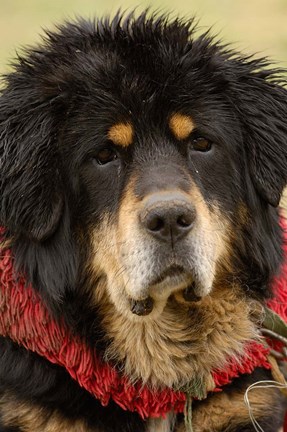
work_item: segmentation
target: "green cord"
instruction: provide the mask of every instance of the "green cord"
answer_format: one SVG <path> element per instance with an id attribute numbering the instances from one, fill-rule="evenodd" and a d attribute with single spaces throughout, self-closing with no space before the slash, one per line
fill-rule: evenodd
<path id="1" fill-rule="evenodd" d="M 192 398 L 191 393 L 186 393 L 186 400 L 184 412 L 184 416 L 185 426 L 186 432 L 193 432 L 192 421 Z"/>
<path id="2" fill-rule="evenodd" d="M 207 393 L 206 386 L 203 380 L 197 377 L 184 386 L 179 389 L 186 394 L 186 399 L 184 411 L 184 415 L 185 427 L 186 432 L 193 432 L 192 419 L 192 404 L 193 398 L 200 400 L 207 398 Z"/>

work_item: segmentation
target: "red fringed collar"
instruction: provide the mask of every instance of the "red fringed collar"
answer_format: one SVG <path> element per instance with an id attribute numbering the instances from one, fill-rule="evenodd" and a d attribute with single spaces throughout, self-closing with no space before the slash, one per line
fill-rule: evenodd
<path id="1" fill-rule="evenodd" d="M 155 392 L 140 383 L 132 385 L 127 377 L 120 375 L 118 371 L 110 365 L 101 361 L 96 352 L 83 343 L 78 337 L 74 336 L 64 324 L 55 322 L 42 302 L 40 297 L 31 286 L 26 287 L 24 278 L 19 278 L 16 284 L 13 275 L 13 260 L 10 250 L 6 249 L 1 252 L 0 261 L 0 335 L 9 337 L 15 342 L 55 363 L 65 368 L 70 375 L 74 379 L 105 406 L 111 398 L 123 409 L 138 412 L 142 418 L 163 416 L 172 410 L 176 412 L 184 412 L 186 397 L 185 393 L 168 388 Z M 231 359 L 225 370 L 212 373 L 217 389 L 229 383 L 235 378 L 242 374 L 250 373 L 257 367 L 270 368 L 267 357 L 270 350 L 258 343 L 250 342 L 246 347 L 241 364 Z M 283 320 L 287 322 L 287 241 L 284 246 L 285 259 L 281 274 L 274 282 L 275 298 L 268 302 L 268 306 L 280 315 Z M 286 240 L 287 240 L 287 225 L 285 221 L 282 222 Z"/>

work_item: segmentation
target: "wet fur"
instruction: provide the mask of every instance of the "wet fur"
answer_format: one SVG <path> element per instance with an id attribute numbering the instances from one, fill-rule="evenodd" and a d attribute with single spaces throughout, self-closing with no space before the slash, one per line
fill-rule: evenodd
<path id="1" fill-rule="evenodd" d="M 254 303 L 259 304 L 270 295 L 270 282 L 280 268 L 282 237 L 276 208 L 287 179 L 287 94 L 277 70 L 269 69 L 267 61 L 245 58 L 219 45 L 207 34 L 194 39 L 194 24 L 144 14 L 139 18 L 116 16 L 113 20 L 68 22 L 53 33 L 48 33 L 42 45 L 17 59 L 0 97 L 0 223 L 6 229 L 4 242 L 9 242 L 15 256 L 15 269 L 25 273 L 57 319 L 60 315 L 71 328 L 134 380 L 140 379 L 154 386 L 186 384 L 191 378 L 200 376 L 212 386 L 211 369 L 223 364 L 229 354 L 240 356 L 245 340 L 257 337 L 261 314 L 254 314 Z M 174 422 L 174 431 L 183 431 L 182 416 L 164 421 L 144 421 L 135 413 L 124 412 L 112 402 L 105 408 L 76 384 L 63 369 L 14 344 L 7 338 L 0 338 L 0 430 L 4 432 L 55 432 L 76 430 L 83 432 L 168 432 Z M 140 269 L 148 273 L 158 254 L 168 260 L 162 249 L 139 230 L 137 214 L 141 213 L 154 185 L 169 192 L 175 188 L 194 205 L 198 216 L 192 247 L 186 241 L 181 247 L 187 252 L 180 257 L 185 261 L 191 249 L 197 253 L 193 263 L 202 300 L 191 305 L 183 300 L 181 290 L 154 292 L 155 308 L 147 318 L 132 316 L 129 307 L 129 296 L 140 297 L 144 292 Z M 221 394 L 210 396 L 205 401 L 194 405 L 194 426 L 196 431 L 252 431 L 247 411 L 242 402 L 244 392 L 250 383 L 270 377 L 266 371 L 255 371 L 252 375 L 238 379 Z M 284 409 L 281 395 L 275 390 L 267 394 L 252 393 L 252 403 L 265 432 L 273 432 L 282 422 Z M 190 152 L 188 139 L 195 126 L 215 143 L 215 155 L 207 159 Z M 95 165 L 95 148 L 110 139 L 116 145 L 123 165 L 115 161 L 106 172 Z M 137 292 L 129 280 L 131 274 L 139 287 Z"/>

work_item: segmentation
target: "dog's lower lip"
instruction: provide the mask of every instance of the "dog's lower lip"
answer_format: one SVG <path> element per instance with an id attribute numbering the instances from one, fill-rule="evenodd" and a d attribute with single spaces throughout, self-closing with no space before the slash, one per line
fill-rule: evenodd
<path id="1" fill-rule="evenodd" d="M 168 278 L 175 278 L 183 275 L 185 273 L 184 269 L 180 266 L 175 265 L 171 266 L 164 271 L 152 281 L 151 285 L 153 286 L 158 285 L 163 282 Z"/>

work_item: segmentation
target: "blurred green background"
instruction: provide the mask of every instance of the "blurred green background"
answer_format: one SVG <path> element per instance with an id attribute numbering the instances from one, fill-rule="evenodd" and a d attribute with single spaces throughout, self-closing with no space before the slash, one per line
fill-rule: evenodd
<path id="1" fill-rule="evenodd" d="M 139 12 L 148 6 L 161 12 L 169 11 L 173 15 L 179 14 L 188 17 L 195 15 L 199 20 L 201 28 L 213 27 L 213 32 L 225 41 L 232 42 L 236 48 L 246 53 L 256 53 L 261 56 L 268 56 L 282 66 L 287 68 L 287 0 L 152 0 L 148 1 L 116 0 L 0 0 L 0 74 L 9 70 L 9 63 L 15 56 L 15 51 L 28 44 L 34 44 L 39 40 L 44 28 L 53 28 L 53 23 L 58 23 L 66 19 L 81 15 L 87 17 L 100 16 L 114 13 L 120 8 L 124 10 L 137 7 Z"/>
<path id="2" fill-rule="evenodd" d="M 33 43 L 38 40 L 43 28 L 51 28 L 53 24 L 76 15 L 81 15 L 90 17 L 113 13 L 119 8 L 130 9 L 138 6 L 139 11 L 148 6 L 155 10 L 166 11 L 187 16 L 195 15 L 199 18 L 201 26 L 214 26 L 214 33 L 219 33 L 223 40 L 234 42 L 238 48 L 246 52 L 258 52 L 269 56 L 287 66 L 287 0 L 153 0 L 145 1 L 135 0 L 0 0 L 0 74 L 7 69 L 7 64 L 15 54 L 15 50 L 24 45 Z"/>

